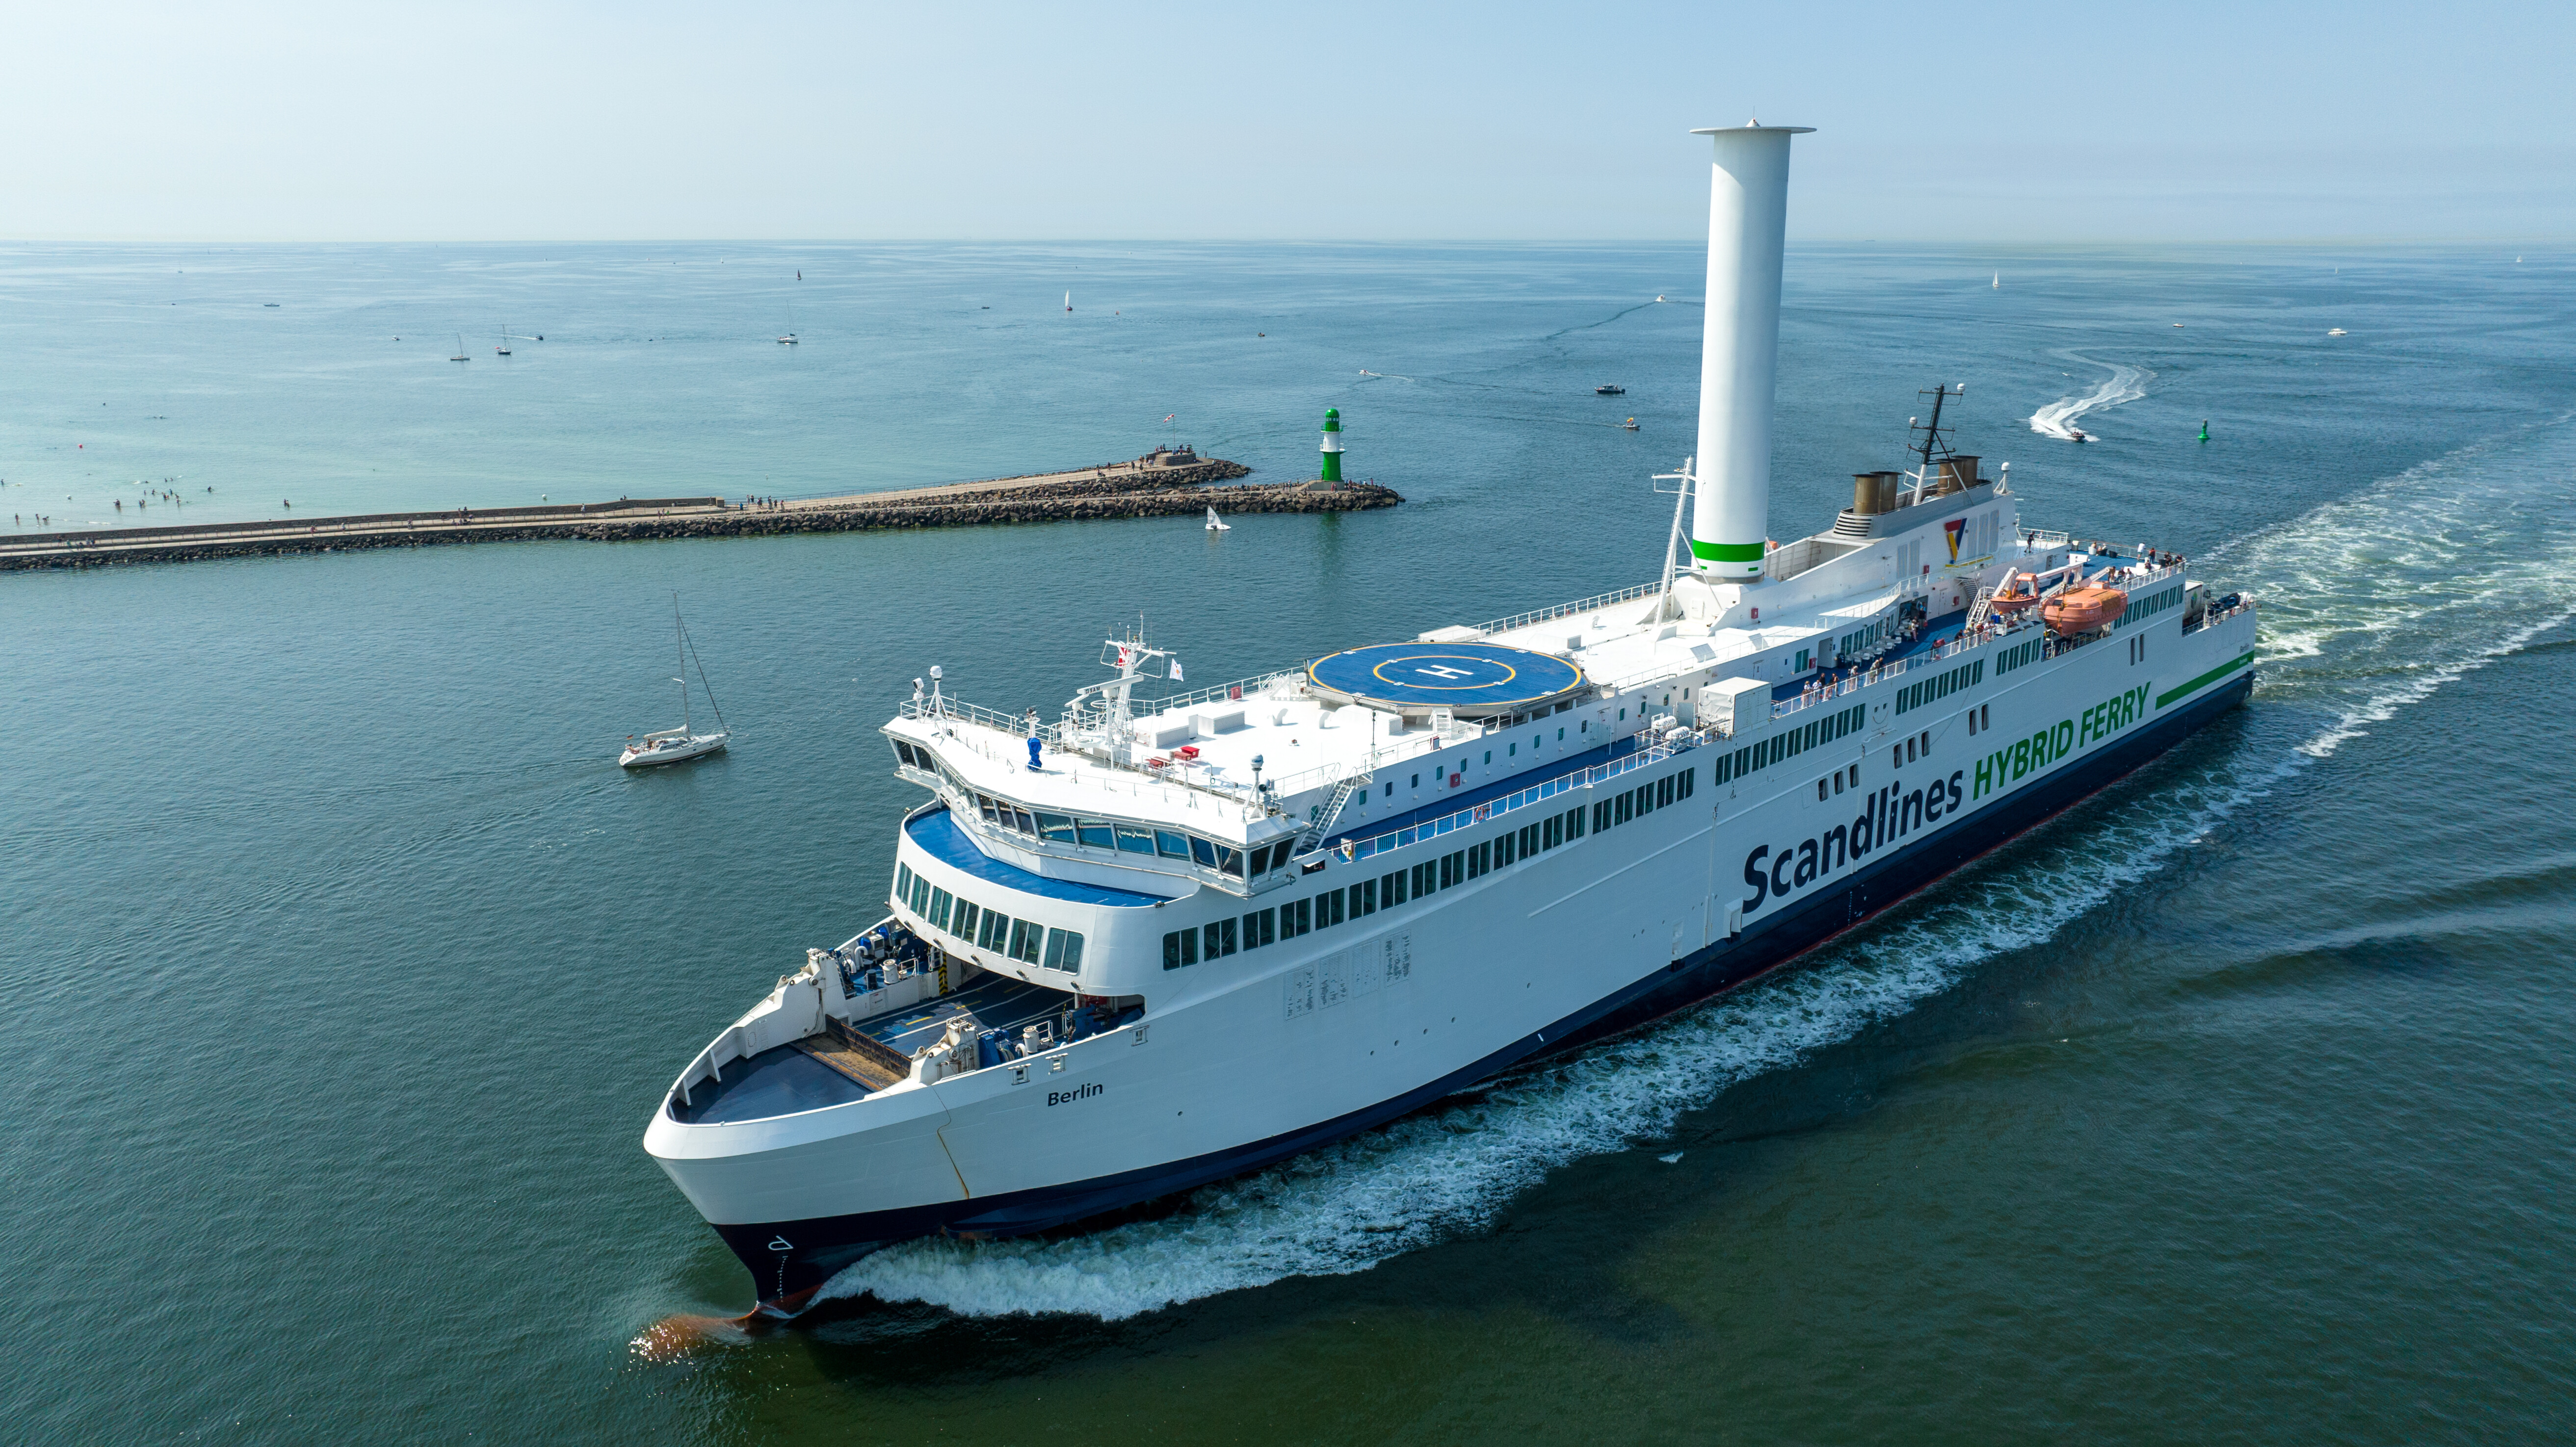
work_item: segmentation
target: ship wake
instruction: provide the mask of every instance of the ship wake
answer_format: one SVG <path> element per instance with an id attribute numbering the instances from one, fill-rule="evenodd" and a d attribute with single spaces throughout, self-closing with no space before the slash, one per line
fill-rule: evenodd
<path id="1" fill-rule="evenodd" d="M 2452 681 L 2576 620 L 2576 420 L 2565 416 L 2428 462 L 2213 553 L 2207 571 L 2257 594 L 2264 610 L 2258 709 L 2291 726 L 2248 730 L 2255 745 L 2189 762 L 2085 822 L 2083 850 L 2031 846 L 1952 881 L 1888 922 L 1829 945 L 1798 968 L 1625 1037 L 1252 1176 L 1200 1189 L 1174 1214 L 1075 1237 L 977 1243 L 921 1239 L 859 1261 L 819 1294 L 929 1304 L 974 1317 L 1065 1312 L 1114 1321 L 1294 1276 L 1354 1274 L 1402 1253 L 1488 1229 L 1514 1199 L 1555 1168 L 1658 1141 L 1732 1085 L 1788 1067 L 1916 1006 L 2000 954 L 2042 943 L 2125 887 L 2155 873 L 2235 812 Z"/>
<path id="2" fill-rule="evenodd" d="M 2204 560 L 2212 573 L 2250 580 L 2262 597 L 2262 695 L 2269 701 L 2320 709 L 2326 723 L 2298 749 L 2320 759 L 2455 680 L 2523 649 L 2576 614 L 2576 413 L 2531 425 L 2430 460 L 2291 521 L 2216 550 Z"/>
<path id="3" fill-rule="evenodd" d="M 2146 394 L 2145 384 L 2153 374 L 2144 369 L 2126 364 L 2112 364 L 2112 375 L 2084 396 L 2068 396 L 2041 407 L 2028 419 L 2032 431 L 2063 440 L 2083 440 L 2087 434 L 2075 423 L 2087 414 L 2143 398 Z M 2104 365 L 2070 351 L 2061 355 L 2090 366 Z"/>

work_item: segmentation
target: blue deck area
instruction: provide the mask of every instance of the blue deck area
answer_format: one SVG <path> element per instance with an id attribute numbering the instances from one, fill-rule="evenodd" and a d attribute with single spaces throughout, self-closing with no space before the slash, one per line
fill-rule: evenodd
<path id="1" fill-rule="evenodd" d="M 862 1099 L 870 1092 L 861 1084 L 790 1044 L 725 1063 L 717 1080 L 693 1084 L 688 1102 L 672 1101 L 671 1115 L 684 1123 L 713 1124 L 760 1119 L 819 1109 Z M 854 1022 L 854 1027 L 905 1055 L 938 1039 L 962 1007 L 973 1014 L 979 1029 L 1004 1029 L 1016 1033 L 1023 1025 L 1058 1015 L 1074 998 L 1069 994 L 1002 975 L 982 971 L 965 987 L 901 1010 Z"/>
<path id="2" fill-rule="evenodd" d="M 864 1098 L 868 1091 L 857 1082 L 790 1045 L 778 1047 L 725 1063 L 716 1081 L 693 1084 L 688 1103 L 673 1099 L 670 1113 L 683 1123 L 710 1124 L 759 1119 L 818 1109 Z"/>
<path id="3" fill-rule="evenodd" d="M 1127 907 L 1148 907 L 1173 897 L 1043 876 L 985 855 L 956 823 L 949 810 L 943 809 L 913 820 L 906 828 L 911 838 L 934 858 L 977 878 L 1012 890 L 1078 903 Z"/>
<path id="4" fill-rule="evenodd" d="M 1490 643 L 1418 643 L 1369 645 L 1329 655 L 1310 664 L 1307 675 L 1318 687 L 1360 700 L 1400 707 L 1434 707 L 1502 711 L 1554 698 L 1581 685 L 1584 675 L 1576 664 L 1552 655 Z"/>
<path id="5" fill-rule="evenodd" d="M 972 1012 L 982 1027 L 1017 1031 L 1022 1025 L 1057 1014 L 1074 1000 L 1068 993 L 987 971 L 962 988 L 901 1010 L 854 1022 L 852 1027 L 906 1054 L 936 1039 L 961 1006 Z"/>

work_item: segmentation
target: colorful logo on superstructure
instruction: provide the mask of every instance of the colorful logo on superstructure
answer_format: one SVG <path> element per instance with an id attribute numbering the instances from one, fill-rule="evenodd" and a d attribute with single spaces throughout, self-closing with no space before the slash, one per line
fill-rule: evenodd
<path id="1" fill-rule="evenodd" d="M 1960 551 L 1966 522 L 1965 518 L 1954 518 L 1945 522 L 1944 529 L 1949 552 L 1949 562 L 1955 564 L 1959 561 Z"/>

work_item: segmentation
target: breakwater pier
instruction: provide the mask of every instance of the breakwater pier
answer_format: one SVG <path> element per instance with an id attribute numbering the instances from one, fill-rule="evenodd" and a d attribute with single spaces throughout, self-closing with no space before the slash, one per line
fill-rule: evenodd
<path id="1" fill-rule="evenodd" d="M 77 567 L 370 548 L 557 539 L 604 541 L 812 533 L 1198 514 L 1210 506 L 1226 514 L 1339 512 L 1389 507 L 1403 501 L 1393 490 L 1373 484 L 1318 480 L 1242 484 L 1251 469 L 1234 462 L 1161 449 L 1138 459 L 1057 472 L 913 489 L 755 502 L 700 496 L 494 509 L 462 509 L 162 527 L 127 527 L 0 537 L 0 570 Z"/>

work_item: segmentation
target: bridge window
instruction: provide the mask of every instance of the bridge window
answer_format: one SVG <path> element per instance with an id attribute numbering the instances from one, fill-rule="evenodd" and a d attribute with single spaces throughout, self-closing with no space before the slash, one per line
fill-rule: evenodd
<path id="1" fill-rule="evenodd" d="M 1192 835 L 1188 840 L 1192 859 L 1201 866 L 1212 869 L 1218 864 L 1216 847 L 1210 842 Z"/>
<path id="2" fill-rule="evenodd" d="M 974 939 L 977 925 L 978 906 L 959 897 L 955 904 L 954 924 L 951 931 L 961 939 L 971 943 Z"/>
<path id="3" fill-rule="evenodd" d="M 1143 826 L 1120 823 L 1115 826 L 1118 850 L 1150 855 L 1156 853 L 1154 831 Z"/>
<path id="4" fill-rule="evenodd" d="M 1221 872 L 1239 878 L 1243 877 L 1245 860 L 1242 850 L 1220 847 L 1218 868 Z"/>
<path id="5" fill-rule="evenodd" d="M 1047 933 L 1044 963 L 1045 967 L 1076 975 L 1081 971 L 1084 937 L 1079 933 L 1061 929 L 1050 929 Z M 1232 921 L 1227 921 L 1228 942 L 1227 953 L 1232 953 L 1231 939 Z"/>
<path id="6" fill-rule="evenodd" d="M 1070 817 L 1059 814 L 1040 812 L 1035 817 L 1039 836 L 1050 842 L 1069 844 L 1076 842 L 1074 821 Z"/>
<path id="7" fill-rule="evenodd" d="M 986 909 L 980 922 L 976 942 L 978 947 L 999 952 L 1003 952 L 1012 922 L 1011 917 Z"/>
<path id="8" fill-rule="evenodd" d="M 1159 857 L 1187 860 L 1191 857 L 1189 837 L 1170 831 L 1155 831 L 1155 841 Z"/>
<path id="9" fill-rule="evenodd" d="M 1086 847 L 1113 849 L 1115 845 L 1114 832 L 1109 824 L 1094 820 L 1084 819 L 1078 821 L 1077 830 L 1080 844 Z"/>

